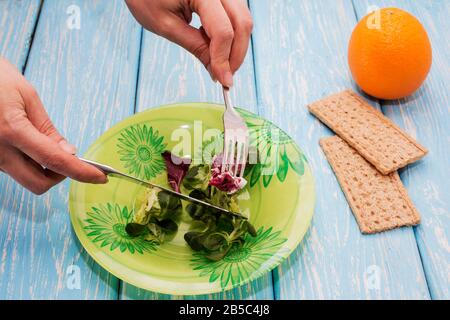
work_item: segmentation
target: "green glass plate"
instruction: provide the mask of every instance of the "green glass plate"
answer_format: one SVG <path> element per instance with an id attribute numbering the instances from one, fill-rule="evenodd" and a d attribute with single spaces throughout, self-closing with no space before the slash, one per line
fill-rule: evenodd
<path id="1" fill-rule="evenodd" d="M 81 243 L 94 260 L 115 276 L 138 287 L 157 292 L 176 295 L 206 294 L 230 289 L 255 279 L 275 268 L 297 247 L 306 232 L 312 217 L 315 198 L 313 177 L 305 156 L 291 138 L 271 123 L 252 113 L 239 109 L 251 132 L 253 151 L 258 150 L 258 163 L 247 170 L 248 185 L 239 200 L 241 209 L 248 215 L 257 232 L 256 238 L 248 235 L 242 248 L 230 250 L 222 261 L 210 262 L 202 253 L 194 252 L 188 247 L 183 238 L 184 233 L 189 229 L 189 216 L 183 215 L 178 232 L 174 238 L 160 246 L 139 238 L 130 238 L 123 227 L 131 220 L 136 196 L 142 192 L 142 187 L 125 180 L 111 177 L 106 185 L 94 185 L 72 182 L 70 192 L 70 213 L 73 227 Z M 83 157 L 110 165 L 130 174 L 167 186 L 165 167 L 161 154 L 165 150 L 175 150 L 186 156 L 198 156 L 198 150 L 207 150 L 217 139 L 209 143 L 211 136 L 223 131 L 222 118 L 223 106 L 201 103 L 189 103 L 158 107 L 137 114 L 121 122 L 102 135 L 89 149 Z"/>

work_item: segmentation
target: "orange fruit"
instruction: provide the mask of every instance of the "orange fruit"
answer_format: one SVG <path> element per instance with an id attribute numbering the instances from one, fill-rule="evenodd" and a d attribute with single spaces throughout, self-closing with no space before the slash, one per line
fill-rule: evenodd
<path id="1" fill-rule="evenodd" d="M 348 51 L 348 61 L 353 78 L 363 91 L 372 96 L 382 99 L 397 99 L 410 95 L 418 89 L 426 78 L 432 64 L 432 48 L 426 31 L 420 22 L 411 14 L 398 8 L 383 8 L 364 17 L 356 26 L 351 36 Z"/>

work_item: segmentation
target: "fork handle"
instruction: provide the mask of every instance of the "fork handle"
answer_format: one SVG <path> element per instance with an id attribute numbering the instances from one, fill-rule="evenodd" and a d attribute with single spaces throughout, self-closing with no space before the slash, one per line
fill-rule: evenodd
<path id="1" fill-rule="evenodd" d="M 232 111 L 232 112 L 237 114 L 236 109 L 235 111 L 234 106 L 231 100 L 229 92 L 229 88 L 224 86 L 223 87 L 223 93 L 225 104 L 226 109 Z"/>

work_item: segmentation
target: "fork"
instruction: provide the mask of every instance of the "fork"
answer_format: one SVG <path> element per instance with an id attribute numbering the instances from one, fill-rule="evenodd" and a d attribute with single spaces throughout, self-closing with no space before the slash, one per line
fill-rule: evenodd
<path id="1" fill-rule="evenodd" d="M 225 111 L 223 115 L 224 127 L 224 147 L 221 172 L 230 171 L 234 177 L 243 177 L 248 156 L 249 150 L 249 130 L 242 117 L 236 111 L 232 103 L 229 92 L 229 88 L 223 86 L 223 93 L 225 104 Z"/>

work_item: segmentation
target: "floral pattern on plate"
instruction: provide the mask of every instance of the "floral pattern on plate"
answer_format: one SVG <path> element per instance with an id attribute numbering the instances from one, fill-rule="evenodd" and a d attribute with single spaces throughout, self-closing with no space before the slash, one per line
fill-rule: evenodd
<path id="1" fill-rule="evenodd" d="M 131 174 L 143 179 L 149 180 L 154 178 L 165 170 L 164 161 L 161 154 L 165 149 L 166 145 L 163 141 L 164 137 L 159 135 L 159 132 L 150 126 L 138 124 L 123 129 L 119 136 L 117 145 L 118 149 L 118 153 L 125 169 Z"/>
<path id="2" fill-rule="evenodd" d="M 127 223 L 131 222 L 133 211 L 128 209 L 126 206 L 121 207 L 117 204 L 108 203 L 99 205 L 96 207 L 92 207 L 90 212 L 87 213 L 88 218 L 84 220 L 85 224 L 84 228 L 87 232 L 87 236 L 91 238 L 94 243 L 99 243 L 100 247 L 109 247 L 110 252 L 117 249 L 123 252 L 127 251 L 133 254 L 136 252 L 141 254 L 157 250 L 157 245 L 152 242 L 146 241 L 143 236 L 139 237 L 130 237 L 125 230 Z"/>
<path id="3" fill-rule="evenodd" d="M 297 174 L 303 176 L 305 169 L 306 158 L 302 152 L 298 149 L 293 139 L 289 137 L 286 133 L 270 122 L 241 109 L 240 112 L 245 119 L 249 130 L 250 139 L 252 147 L 257 150 L 257 161 L 246 170 L 246 175 L 252 188 L 262 177 L 263 186 L 267 188 L 275 176 L 280 182 L 284 182 L 288 174 L 288 170 L 291 169 Z"/>
<path id="4" fill-rule="evenodd" d="M 257 232 L 256 238 L 246 234 L 244 245 L 240 247 L 233 247 L 222 260 L 216 261 L 212 261 L 205 257 L 205 253 L 197 252 L 193 253 L 193 257 L 191 260 L 191 265 L 194 270 L 200 271 L 199 276 L 209 276 L 209 282 L 220 281 L 222 289 L 227 287 L 230 282 L 233 286 L 240 283 L 245 279 L 250 278 L 255 278 L 261 275 L 261 270 L 265 270 L 264 265 L 274 265 L 283 259 L 281 253 L 285 251 L 282 246 L 286 239 L 282 237 L 280 231 L 273 232 L 272 227 L 265 230 L 261 226 Z"/>

